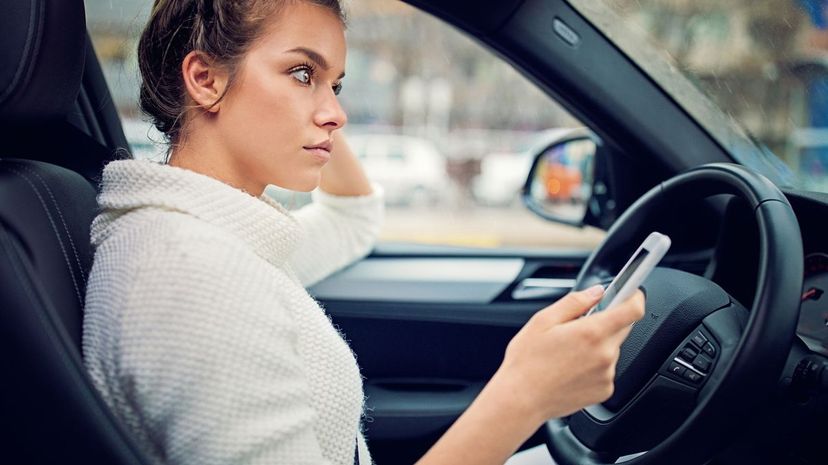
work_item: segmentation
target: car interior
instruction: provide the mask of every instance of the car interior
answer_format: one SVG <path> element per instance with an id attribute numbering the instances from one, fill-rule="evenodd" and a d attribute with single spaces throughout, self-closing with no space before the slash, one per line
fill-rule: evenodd
<path id="1" fill-rule="evenodd" d="M 594 251 L 495 249 L 380 243 L 370 256 L 309 289 L 348 339 L 363 371 L 369 414 L 364 428 L 376 464 L 414 463 L 463 411 L 498 367 L 508 341 L 533 314 L 571 290 L 609 282 L 648 232 L 658 229 L 673 238 L 673 248 L 645 285 L 648 315 L 624 345 L 613 398 L 566 418 L 549 420 L 523 447 L 546 444 L 558 464 L 745 464 L 784 463 L 813 465 L 828 463 L 820 441 L 828 432 L 828 350 L 824 346 L 825 303 L 820 301 L 828 274 L 828 195 L 777 187 L 753 168 L 734 163 L 734 153 L 760 150 L 735 139 L 727 145 L 716 139 L 566 0 L 506 0 L 485 5 L 467 0 L 411 0 L 406 2 L 459 28 L 516 68 L 590 127 L 599 141 L 594 182 L 607 185 L 607 192 L 594 195 L 583 223 L 609 230 L 603 243 Z M 87 31 L 83 0 L 15 0 L 5 3 L 0 26 L 0 133 L 4 142 L 0 154 L 0 359 L 5 373 L 0 386 L 0 422 L 6 463 L 151 464 L 151 460 L 133 441 L 93 387 L 82 361 L 81 335 L 86 277 L 93 262 L 88 230 L 95 215 L 97 181 L 106 162 L 130 156 L 124 132 Z"/>

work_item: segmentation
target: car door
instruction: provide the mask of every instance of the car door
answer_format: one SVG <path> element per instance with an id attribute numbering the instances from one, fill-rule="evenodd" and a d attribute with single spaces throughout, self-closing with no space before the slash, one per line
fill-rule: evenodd
<path id="1" fill-rule="evenodd" d="M 355 351 L 364 377 L 367 408 L 365 429 L 376 463 L 412 463 L 440 436 L 471 402 L 498 367 L 508 342 L 533 313 L 567 292 L 574 282 L 574 277 L 586 256 L 586 251 L 547 252 L 513 251 L 492 251 L 455 247 L 380 243 L 368 258 L 312 287 L 310 293 L 320 300 Z"/>

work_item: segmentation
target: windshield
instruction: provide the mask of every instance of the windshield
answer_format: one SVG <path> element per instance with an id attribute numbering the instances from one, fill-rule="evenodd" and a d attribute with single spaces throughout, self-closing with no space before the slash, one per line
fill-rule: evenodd
<path id="1" fill-rule="evenodd" d="M 708 131 L 736 160 L 765 174 L 780 185 L 828 193 L 828 13 L 828 0 L 572 0 L 572 4 L 654 79 Z"/>

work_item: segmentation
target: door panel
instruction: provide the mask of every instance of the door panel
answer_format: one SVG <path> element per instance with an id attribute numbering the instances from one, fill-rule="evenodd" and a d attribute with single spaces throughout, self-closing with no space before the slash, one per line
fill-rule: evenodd
<path id="1" fill-rule="evenodd" d="M 362 261 L 313 287 L 311 292 L 320 298 L 327 300 L 390 301 L 398 302 L 469 303 L 484 304 L 492 301 L 511 284 L 523 268 L 524 260 L 517 258 L 420 258 L 374 258 Z"/>
<path id="2" fill-rule="evenodd" d="M 551 303 L 567 291 L 588 252 L 551 252 L 466 249 L 444 247 L 380 245 L 371 256 L 311 288 L 311 294 L 318 299 L 349 342 L 356 355 L 364 377 L 367 409 L 365 430 L 375 461 L 379 464 L 415 462 L 470 404 L 499 366 L 508 342 L 533 313 Z"/>

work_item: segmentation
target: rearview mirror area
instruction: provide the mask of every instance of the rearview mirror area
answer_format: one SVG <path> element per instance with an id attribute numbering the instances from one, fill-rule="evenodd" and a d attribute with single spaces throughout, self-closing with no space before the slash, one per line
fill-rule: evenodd
<path id="1" fill-rule="evenodd" d="M 594 136 L 578 131 L 579 133 L 569 135 L 547 147 L 536 155 L 524 187 L 522 196 L 524 203 L 531 211 L 548 220 L 561 223 L 582 226 L 587 213 L 588 204 L 592 196 L 595 159 L 598 143 Z"/>

